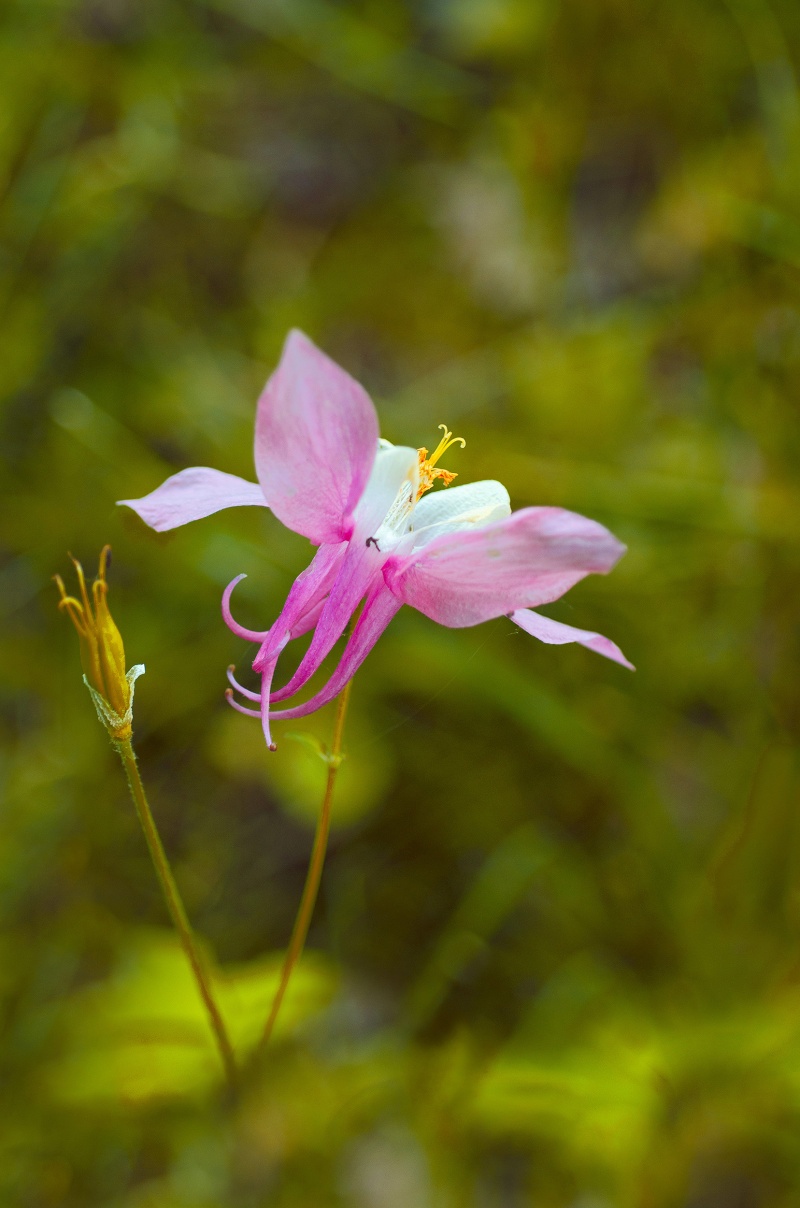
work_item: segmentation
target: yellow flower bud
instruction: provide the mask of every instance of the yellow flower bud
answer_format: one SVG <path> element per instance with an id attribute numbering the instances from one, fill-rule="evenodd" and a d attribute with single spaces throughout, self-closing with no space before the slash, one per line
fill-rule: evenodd
<path id="1" fill-rule="evenodd" d="M 139 664 L 126 673 L 123 640 L 108 608 L 106 573 L 110 557 L 110 546 L 106 545 L 100 554 L 98 574 L 89 592 L 81 563 L 72 557 L 78 580 L 80 598 L 68 595 L 60 575 L 53 576 L 61 596 L 59 608 L 67 612 L 78 633 L 85 681 L 92 695 L 99 717 L 115 741 L 125 741 L 132 736 L 132 704 L 135 679 L 145 670 Z"/>

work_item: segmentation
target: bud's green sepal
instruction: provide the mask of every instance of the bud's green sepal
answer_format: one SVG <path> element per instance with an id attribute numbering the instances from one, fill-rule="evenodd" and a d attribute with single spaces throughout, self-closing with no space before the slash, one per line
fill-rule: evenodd
<path id="1" fill-rule="evenodd" d="M 83 678 L 92 698 L 99 719 L 106 728 L 113 742 L 123 742 L 129 740 L 132 734 L 134 686 L 137 678 L 145 672 L 145 666 L 140 663 L 130 668 L 125 677 L 129 689 L 127 711 L 122 715 L 118 714 L 109 704 L 107 700 L 94 688 L 85 674 Z"/>

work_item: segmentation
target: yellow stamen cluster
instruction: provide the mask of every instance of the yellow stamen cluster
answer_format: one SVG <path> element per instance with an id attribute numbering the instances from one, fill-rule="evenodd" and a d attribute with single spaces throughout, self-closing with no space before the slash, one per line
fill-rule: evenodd
<path id="1" fill-rule="evenodd" d="M 106 545 L 101 552 L 97 578 L 88 591 L 82 566 L 76 559 L 71 558 L 77 574 L 80 598 L 68 595 L 60 575 L 53 576 L 61 596 L 59 608 L 69 615 L 79 636 L 81 659 L 87 682 L 124 722 L 113 736 L 123 740 L 130 737 L 131 727 L 129 720 L 125 720 L 131 704 L 132 688 L 130 677 L 126 675 L 123 640 L 108 608 L 106 573 L 110 555 L 110 546 Z"/>
<path id="2" fill-rule="evenodd" d="M 453 444 L 459 443 L 463 449 L 466 445 L 466 441 L 460 437 L 454 437 L 444 424 L 440 424 L 439 428 L 443 430 L 444 434 L 433 454 L 428 457 L 428 451 L 425 447 L 418 449 L 419 459 L 419 484 L 417 492 L 417 500 L 432 487 L 436 479 L 441 480 L 443 486 L 449 486 L 458 474 L 436 466 L 437 462 Z"/>

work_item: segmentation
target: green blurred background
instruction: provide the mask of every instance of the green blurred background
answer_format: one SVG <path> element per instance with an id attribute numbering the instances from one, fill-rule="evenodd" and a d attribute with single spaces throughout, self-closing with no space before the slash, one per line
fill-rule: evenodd
<path id="1" fill-rule="evenodd" d="M 800 9 L 793 0 L 7 0 L 0 22 L 0 232 L 4 506 L 1 514 L 3 801 L 0 817 L 1 1002 L 0 1204 L 28 1208 L 787 1208 L 800 1203 L 800 832 L 798 828 L 800 513 L 800 103 L 797 86 Z M 220 1099 L 216 1054 L 168 923 L 117 762 L 81 682 L 77 644 L 49 577 L 69 573 L 68 549 L 92 571 L 102 544 L 112 543 L 111 600 L 131 662 L 148 666 L 137 688 L 136 739 L 144 778 L 193 921 L 219 969 L 220 995 L 242 1053 L 258 1034 L 301 891 L 326 770 L 307 738 L 330 736 L 331 712 L 277 726 L 278 753 L 268 756 L 256 724 L 226 709 L 223 669 L 251 653 L 219 620 L 220 589 L 243 570 L 236 615 L 259 629 L 272 621 L 311 548 L 265 513 L 241 508 L 159 537 L 113 501 L 146 493 L 181 467 L 203 463 L 251 478 L 253 406 L 291 325 L 299 326 L 370 389 L 389 439 L 430 448 L 445 420 L 468 444 L 451 462 L 463 480 L 501 478 L 515 503 L 564 505 L 604 521 L 630 548 L 611 577 L 586 580 L 548 614 L 614 638 L 639 668 L 634 675 L 578 647 L 545 648 L 504 621 L 451 632 L 403 609 L 355 681 L 328 864 L 304 959 L 266 1067 L 233 1108 Z"/>

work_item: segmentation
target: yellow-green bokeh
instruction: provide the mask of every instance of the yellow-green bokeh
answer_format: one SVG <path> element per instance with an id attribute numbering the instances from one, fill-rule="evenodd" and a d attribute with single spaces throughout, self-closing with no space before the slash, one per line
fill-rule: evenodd
<path id="1" fill-rule="evenodd" d="M 35 1208 L 789 1208 L 800 1202 L 800 835 L 798 816 L 800 525 L 800 9 L 788 0 L 191 0 L 9 0 L 0 17 L 0 266 L 3 507 L 1 590 L 0 1002 L 3 1013 L 0 1203 Z M 570 507 L 605 522 L 630 548 L 612 576 L 584 581 L 548 614 L 615 639 L 638 668 L 634 675 L 580 647 L 544 648 L 505 621 L 449 632 L 404 608 L 356 677 L 328 861 L 308 944 L 267 1065 L 231 1109 L 218 1095 L 214 1047 L 173 939 L 118 766 L 82 682 L 78 650 L 50 577 L 112 545 L 111 604 L 130 661 L 148 667 L 136 690 L 135 738 L 143 776 L 190 915 L 207 951 L 240 1054 L 256 1041 L 302 889 L 333 716 L 275 725 L 278 752 L 266 753 L 257 723 L 226 709 L 225 666 L 247 678 L 249 648 L 224 629 L 218 606 L 224 584 L 246 571 L 233 601 L 243 624 L 268 627 L 312 549 L 266 513 L 241 508 L 159 537 L 114 501 L 143 494 L 181 467 L 206 464 L 251 478 L 254 404 L 290 326 L 300 326 L 371 391 L 388 439 L 432 448 L 442 421 L 468 441 L 452 460 L 460 481 L 499 477 L 515 503 Z"/>

